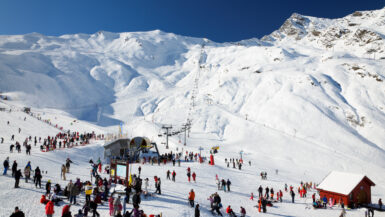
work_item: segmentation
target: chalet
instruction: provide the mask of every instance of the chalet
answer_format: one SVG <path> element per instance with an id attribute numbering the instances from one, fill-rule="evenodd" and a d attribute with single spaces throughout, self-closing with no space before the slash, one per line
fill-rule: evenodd
<path id="1" fill-rule="evenodd" d="M 369 178 L 361 174 L 357 174 L 342 172 L 333 171 L 327 175 L 322 182 L 318 185 L 317 189 L 322 199 L 325 195 L 328 200 L 331 198 L 337 203 L 343 202 L 350 207 L 354 207 L 358 204 L 371 204 L 371 187 L 376 185 Z"/>

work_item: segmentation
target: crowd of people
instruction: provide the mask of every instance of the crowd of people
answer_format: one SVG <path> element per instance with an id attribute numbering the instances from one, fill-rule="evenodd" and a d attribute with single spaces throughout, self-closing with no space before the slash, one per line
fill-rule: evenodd
<path id="1" fill-rule="evenodd" d="M 102 162 L 99 157 L 95 162 L 91 159 L 89 162 L 91 167 L 89 179 L 83 180 L 79 178 L 69 180 L 64 187 L 57 183 L 53 183 L 49 178 L 45 183 L 44 192 L 41 196 L 40 201 L 47 217 L 51 217 L 58 212 L 58 207 L 62 207 L 61 216 L 68 217 L 101 216 L 97 208 L 107 203 L 110 216 L 119 217 L 141 217 L 146 216 L 144 211 L 141 207 L 142 198 L 151 197 L 155 194 L 162 194 L 161 188 L 162 184 L 161 179 L 158 175 L 154 176 L 155 193 L 149 191 L 150 182 L 149 178 L 141 179 L 142 169 L 141 164 L 152 164 L 156 163 L 165 165 L 170 164 L 181 167 L 181 163 L 194 162 L 200 162 L 200 154 L 183 150 L 175 153 L 171 152 L 163 154 L 159 158 L 151 156 L 143 157 L 138 165 L 138 172 L 130 177 L 128 183 L 123 180 L 115 180 L 109 176 L 109 169 L 104 170 L 106 174 L 102 174 Z M 29 136 L 23 142 L 27 155 L 31 155 L 31 142 L 35 146 L 41 143 L 40 150 L 49 151 L 62 148 L 69 148 L 77 145 L 89 143 L 92 138 L 103 138 L 92 133 L 67 132 L 61 132 L 54 136 L 49 136 L 45 138 Z M 274 206 L 274 203 L 283 203 L 283 192 L 288 193 L 294 204 L 297 191 L 300 198 L 306 198 L 308 190 L 315 188 L 315 184 L 311 182 L 301 183 L 297 188 L 285 184 L 282 189 L 275 190 L 271 187 L 259 185 L 257 189 L 256 207 L 259 212 L 267 213 L 267 207 Z M 216 174 L 215 181 L 218 191 L 212 194 L 208 198 L 211 214 L 222 216 L 222 208 L 228 216 L 234 217 L 238 215 L 242 217 L 246 217 L 246 210 L 242 205 L 237 213 L 229 203 L 223 206 L 221 197 L 218 192 L 222 190 L 226 198 L 231 191 L 232 183 L 229 178 L 220 178 Z M 9 168 L 11 168 L 11 175 L 15 180 L 14 188 L 19 188 L 21 177 L 28 183 L 31 179 L 37 189 L 41 189 L 44 172 L 37 165 L 34 170 L 30 161 L 20 169 L 16 160 L 11 161 L 8 156 L 3 163 L 4 168 L 3 175 L 7 176 Z M 187 201 L 189 206 L 194 209 L 194 217 L 201 217 L 200 204 L 195 202 L 196 194 L 193 188 L 188 192 Z M 243 165 L 243 159 L 225 158 L 225 167 L 241 170 Z M 67 182 L 67 176 L 71 168 L 72 160 L 68 157 L 60 168 L 61 179 Z M 314 208 L 326 208 L 327 199 L 323 198 L 316 199 L 316 193 L 312 194 Z M 188 182 L 197 183 L 197 173 L 188 166 L 186 172 Z M 175 170 L 167 170 L 165 179 L 177 183 Z M 24 213 L 16 206 L 10 217 L 23 217 Z M 21 144 L 17 141 L 9 147 L 12 154 L 14 147 L 17 152 L 21 152 Z M 126 186 L 123 193 L 112 190 L 116 184 L 122 184 Z M 263 171 L 260 175 L 262 180 L 267 180 L 267 173 Z M 74 206 L 78 208 L 76 213 L 70 213 Z M 11 135 L 11 141 L 15 141 L 15 136 Z M 255 200 L 252 192 L 250 199 Z M 133 204 L 130 209 L 127 204 Z M 248 161 L 249 167 L 252 161 Z M 22 132 L 19 127 L 18 133 Z M 344 204 L 340 202 L 343 209 Z M 153 216 L 160 216 L 159 213 Z M 3 137 L 0 142 L 4 142 Z"/>

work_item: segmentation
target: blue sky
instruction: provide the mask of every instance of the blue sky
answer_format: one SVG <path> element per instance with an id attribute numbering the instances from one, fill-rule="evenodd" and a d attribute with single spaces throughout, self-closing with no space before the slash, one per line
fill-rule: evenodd
<path id="1" fill-rule="evenodd" d="M 205 37 L 218 42 L 231 41 L 237 41 L 254 37 L 259 38 L 275 30 L 294 12 L 302 14 L 320 17 L 335 18 L 344 16 L 357 10 L 370 10 L 383 8 L 385 4 L 383 0 L 319 0 L 315 1 L 309 0 L 224 0 L 116 0 L 0 0 L 0 34 L 6 35 L 36 32 L 48 35 L 57 35 L 79 33 L 94 33 L 101 30 L 116 32 L 144 31 L 157 29 L 182 35 L 198 37 Z"/>

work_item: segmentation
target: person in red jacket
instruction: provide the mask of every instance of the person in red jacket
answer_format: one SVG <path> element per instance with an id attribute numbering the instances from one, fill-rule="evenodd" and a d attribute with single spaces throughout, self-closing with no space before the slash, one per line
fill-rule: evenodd
<path id="1" fill-rule="evenodd" d="M 47 217 L 52 217 L 54 213 L 54 204 L 52 200 L 50 200 L 46 205 L 45 210 L 45 214 L 46 212 Z"/>
<path id="2" fill-rule="evenodd" d="M 40 198 L 40 203 L 45 204 L 47 204 L 48 200 L 47 200 L 45 195 L 42 195 L 41 200 Z"/>
<path id="3" fill-rule="evenodd" d="M 68 204 L 64 206 L 62 210 L 62 217 L 72 217 L 71 214 L 70 210 L 71 204 Z"/>
<path id="4" fill-rule="evenodd" d="M 235 217 L 236 216 L 232 209 L 230 205 L 226 208 L 226 213 L 230 215 L 228 216 Z"/>
<path id="5" fill-rule="evenodd" d="M 194 171 L 192 174 L 193 181 L 196 182 L 196 173 Z"/>

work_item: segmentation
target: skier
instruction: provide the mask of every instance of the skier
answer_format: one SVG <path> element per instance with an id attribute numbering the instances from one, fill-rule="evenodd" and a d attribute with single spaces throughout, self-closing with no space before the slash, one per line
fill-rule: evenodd
<path id="1" fill-rule="evenodd" d="M 226 185 L 227 183 L 227 189 L 230 193 L 230 187 L 231 183 L 229 179 L 228 178 Z"/>
<path id="2" fill-rule="evenodd" d="M 189 193 L 188 199 L 191 207 L 194 207 L 195 193 L 192 188 L 191 191 Z"/>
<path id="3" fill-rule="evenodd" d="M 262 208 L 263 213 L 266 213 L 266 211 L 267 199 L 263 197 L 261 202 Z"/>
<path id="4" fill-rule="evenodd" d="M 41 179 L 42 177 L 41 172 L 38 166 L 37 166 L 35 170 L 34 180 L 36 189 L 39 184 L 39 188 L 41 188 Z"/>
<path id="5" fill-rule="evenodd" d="M 226 182 L 223 178 L 221 181 L 221 184 L 224 191 L 225 193 L 226 191 Z"/>
<path id="6" fill-rule="evenodd" d="M 291 191 L 292 203 L 294 203 L 295 194 L 293 190 Z M 326 202 L 325 204 L 325 209 L 326 207 Z"/>
<path id="7" fill-rule="evenodd" d="M 148 190 L 149 184 L 149 180 L 150 179 L 146 178 L 144 184 L 144 193 L 145 199 L 148 195 Z M 173 175 L 173 181 L 175 181 L 175 177 Z"/>
<path id="8" fill-rule="evenodd" d="M 140 178 L 141 172 L 141 166 L 138 167 L 138 173 Z"/>
<path id="9" fill-rule="evenodd" d="M 85 187 L 86 202 L 90 202 L 91 198 L 91 195 L 93 191 L 93 190 L 91 185 L 88 181 Z"/>
<path id="10" fill-rule="evenodd" d="M 7 172 L 9 168 L 9 157 L 7 157 L 6 160 L 5 159 L 3 163 L 4 169 L 3 175 L 7 175 Z"/>
<path id="11" fill-rule="evenodd" d="M 261 198 L 263 195 L 263 189 L 261 185 L 258 189 L 259 194 L 259 198 Z"/>
<path id="12" fill-rule="evenodd" d="M 79 193 L 79 189 L 72 181 L 71 179 L 70 182 L 67 186 L 67 189 L 69 192 L 70 205 L 73 201 L 73 204 L 76 204 L 76 199 L 78 198 L 76 198 Z"/>
<path id="13" fill-rule="evenodd" d="M 245 217 L 246 216 L 246 212 L 245 207 L 244 209 L 241 205 L 240 209 L 241 217 Z M 249 160 L 249 162 L 250 162 L 250 161 Z"/>
<path id="14" fill-rule="evenodd" d="M 18 207 L 15 207 L 15 210 L 10 217 L 25 217 L 24 213 L 21 211 L 20 211 Z"/>
<path id="15" fill-rule="evenodd" d="M 269 189 L 267 186 L 265 189 L 265 195 L 266 199 L 269 199 Z"/>
<path id="16" fill-rule="evenodd" d="M 132 193 L 132 187 L 133 186 L 129 185 L 125 188 L 125 193 L 126 197 L 124 198 L 126 198 L 125 203 L 129 203 L 130 197 L 131 191 Z"/>
<path id="17" fill-rule="evenodd" d="M 10 153 L 13 153 L 13 148 L 15 147 L 14 144 L 11 144 L 10 147 Z"/>
<path id="18" fill-rule="evenodd" d="M 74 163 L 68 158 L 66 160 L 66 170 L 68 174 L 70 171 L 70 163 Z"/>
<path id="19" fill-rule="evenodd" d="M 326 208 L 327 203 L 327 199 L 325 195 L 322 199 L 324 209 L 325 208 Z"/>
<path id="20" fill-rule="evenodd" d="M 61 176 L 63 180 L 66 180 L 66 175 L 65 177 L 66 171 L 66 166 L 63 164 L 61 168 Z"/>
<path id="21" fill-rule="evenodd" d="M 167 170 L 166 175 L 166 179 L 170 180 L 170 170 Z"/>
<path id="22" fill-rule="evenodd" d="M 120 199 L 121 201 L 121 197 L 120 195 L 114 200 L 113 204 L 114 210 L 114 215 L 117 215 L 119 210 L 120 210 L 120 208 L 122 205 Z"/>
<path id="23" fill-rule="evenodd" d="M 172 175 L 172 181 L 176 182 L 175 181 L 176 174 L 175 170 L 173 170 Z"/>
<path id="24" fill-rule="evenodd" d="M 156 188 L 156 192 L 155 193 L 161 194 L 161 180 L 162 179 L 158 178 L 156 184 L 155 182 Z"/>
<path id="25" fill-rule="evenodd" d="M 196 204 L 195 208 L 194 217 L 200 217 L 200 215 L 199 204 Z"/>
<path id="26" fill-rule="evenodd" d="M 139 205 L 141 202 L 140 192 L 136 192 L 133 196 L 132 200 L 133 202 L 134 207 L 136 205 L 140 206 Z"/>
<path id="27" fill-rule="evenodd" d="M 68 204 L 64 206 L 62 210 L 62 217 L 72 217 L 70 210 L 71 204 Z"/>
<path id="28" fill-rule="evenodd" d="M 112 194 L 108 201 L 109 205 L 109 213 L 111 217 L 113 215 L 114 207 L 113 203 L 114 205 L 114 199 Z"/>
<path id="29" fill-rule="evenodd" d="M 226 213 L 231 217 L 236 217 L 236 216 L 232 209 L 230 205 L 228 205 L 228 207 L 226 209 Z"/>
<path id="30" fill-rule="evenodd" d="M 19 188 L 19 181 L 22 176 L 21 171 L 20 169 L 16 171 L 14 175 L 15 179 L 15 187 L 13 188 Z"/>
<path id="31" fill-rule="evenodd" d="M 221 208 L 221 200 L 220 196 L 216 193 L 214 195 L 213 201 L 213 205 L 211 211 L 213 215 L 215 210 L 216 211 L 218 215 L 223 216 L 219 209 Z"/>
<path id="32" fill-rule="evenodd" d="M 94 201 L 96 200 L 90 202 L 90 210 L 92 211 L 93 215 L 93 217 L 99 216 L 98 217 L 101 215 L 97 212 L 97 208 L 98 204 Z"/>
<path id="33" fill-rule="evenodd" d="M 24 170 L 25 180 L 25 181 L 27 184 L 30 177 L 31 167 L 30 162 L 28 162 L 28 163 Z"/>
<path id="34" fill-rule="evenodd" d="M 191 176 L 191 175 L 190 171 L 187 172 L 188 182 L 190 182 Z"/>
<path id="35" fill-rule="evenodd" d="M 216 179 L 216 183 L 218 187 L 218 190 L 220 190 L 220 183 L 219 179 Z"/>
<path id="36" fill-rule="evenodd" d="M 17 170 L 17 163 L 15 159 L 12 166 L 12 176 L 13 178 Z"/>
<path id="37" fill-rule="evenodd" d="M 193 181 L 196 182 L 196 173 L 194 171 L 192 174 Z"/>
<path id="38" fill-rule="evenodd" d="M 54 213 L 54 204 L 52 200 L 50 200 L 46 205 L 45 210 L 45 214 L 46 212 L 47 217 L 52 217 Z"/>
<path id="39" fill-rule="evenodd" d="M 378 201 L 379 206 L 380 210 L 382 209 L 382 205 L 383 205 L 381 197 Z"/>
<path id="40" fill-rule="evenodd" d="M 50 194 L 51 188 L 51 182 L 52 181 L 48 180 L 45 187 L 46 191 L 46 193 L 44 194 L 49 195 Z"/>

